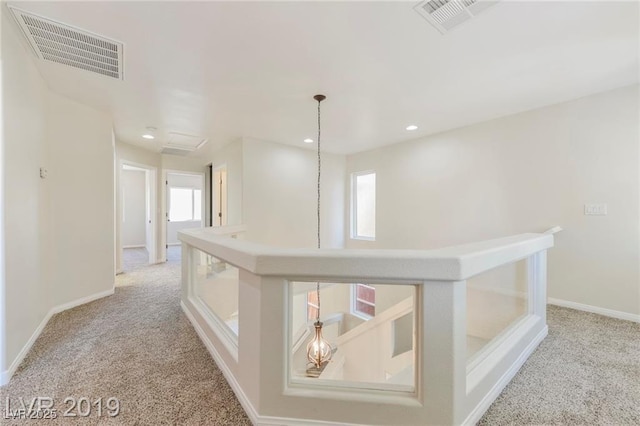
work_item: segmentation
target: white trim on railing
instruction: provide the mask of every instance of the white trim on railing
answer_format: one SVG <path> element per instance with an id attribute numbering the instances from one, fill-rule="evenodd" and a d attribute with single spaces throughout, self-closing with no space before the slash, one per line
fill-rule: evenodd
<path id="1" fill-rule="evenodd" d="M 206 228 L 179 231 L 180 240 L 211 255 L 221 258 L 233 265 L 261 276 L 286 276 L 298 280 L 347 280 L 352 278 L 381 280 L 410 281 L 438 280 L 453 281 L 464 280 L 501 265 L 523 259 L 533 254 L 553 246 L 553 236 L 546 234 L 525 234 L 447 248 L 434 250 L 386 250 L 316 249 L 298 249 L 276 248 L 251 242 L 226 238 L 213 232 L 214 228 Z"/>

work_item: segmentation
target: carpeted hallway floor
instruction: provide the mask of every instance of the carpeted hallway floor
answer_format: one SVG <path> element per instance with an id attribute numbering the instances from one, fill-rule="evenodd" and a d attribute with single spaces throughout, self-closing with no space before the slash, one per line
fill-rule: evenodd
<path id="1" fill-rule="evenodd" d="M 54 316 L 8 386 L 0 389 L 0 400 L 3 407 L 7 396 L 13 400 L 45 396 L 54 398 L 57 408 L 64 411 L 64 397 L 119 398 L 122 412 L 115 418 L 91 416 L 87 418 L 40 420 L 40 424 L 176 425 L 246 425 L 250 423 L 227 383 L 180 309 L 179 302 L 180 265 L 176 261 L 165 264 L 141 267 L 117 277 L 117 287 L 114 295 Z M 550 334 L 482 419 L 480 425 L 530 425 L 553 424 L 580 425 L 640 425 L 640 324 L 615 320 L 561 308 L 549 307 Z M 23 424 L 27 422 L 11 422 L 0 417 L 1 424 Z"/>

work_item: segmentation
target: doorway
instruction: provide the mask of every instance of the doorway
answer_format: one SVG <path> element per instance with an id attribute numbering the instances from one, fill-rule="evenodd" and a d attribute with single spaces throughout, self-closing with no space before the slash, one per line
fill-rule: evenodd
<path id="1" fill-rule="evenodd" d="M 155 214 L 156 216 L 156 196 L 155 192 L 156 172 L 155 168 L 139 164 L 124 161 L 120 163 L 119 174 L 119 234 L 119 243 L 117 249 L 117 256 L 118 272 L 129 272 L 143 266 L 157 262 Z"/>
<path id="2" fill-rule="evenodd" d="M 202 227 L 204 222 L 203 220 L 204 206 L 203 199 L 204 175 L 201 173 L 192 173 L 173 171 L 167 171 L 165 180 L 166 188 L 166 242 L 165 246 L 166 252 L 166 258 L 168 262 L 176 262 L 181 260 L 181 244 L 178 238 L 178 232 L 182 230 Z"/>

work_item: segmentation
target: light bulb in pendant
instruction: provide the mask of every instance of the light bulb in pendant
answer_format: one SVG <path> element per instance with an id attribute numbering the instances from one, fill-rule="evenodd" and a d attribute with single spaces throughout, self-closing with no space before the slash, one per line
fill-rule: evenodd
<path id="1" fill-rule="evenodd" d="M 322 337 L 322 329 L 323 323 L 317 320 L 314 324 L 315 331 L 314 338 L 307 344 L 307 358 L 309 363 L 313 364 L 311 368 L 306 371 L 311 375 L 317 377 L 322 370 L 331 359 L 332 355 L 332 346 Z"/>

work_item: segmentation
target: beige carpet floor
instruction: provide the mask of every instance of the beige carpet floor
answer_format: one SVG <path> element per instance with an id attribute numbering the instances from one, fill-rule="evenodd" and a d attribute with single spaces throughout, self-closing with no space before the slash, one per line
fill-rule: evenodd
<path id="1" fill-rule="evenodd" d="M 40 420 L 35 424 L 176 425 L 246 425 L 250 423 L 229 386 L 179 307 L 180 266 L 176 261 L 161 265 L 145 266 L 117 277 L 118 286 L 114 295 L 54 316 L 9 384 L 0 390 L 0 407 L 4 407 L 7 396 L 13 400 L 45 396 L 55 398 L 57 408 L 64 410 L 64 397 L 119 398 L 122 412 L 115 418 L 93 416 L 86 418 Z M 550 334 L 481 420 L 480 425 L 531 425 L 554 424 L 577 425 L 640 425 L 640 325 L 556 307 L 549 307 Z M 10 421 L 0 417 L 0 424 L 27 424 L 23 421 Z"/>

